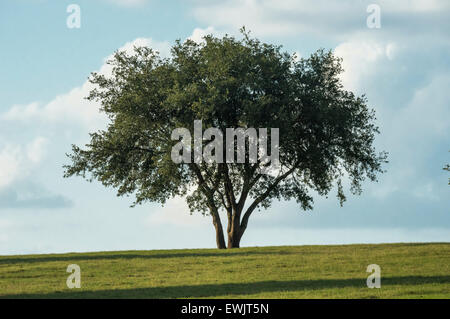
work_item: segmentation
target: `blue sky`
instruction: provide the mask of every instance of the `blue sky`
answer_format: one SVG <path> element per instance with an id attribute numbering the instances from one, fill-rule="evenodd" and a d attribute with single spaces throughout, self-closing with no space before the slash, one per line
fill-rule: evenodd
<path id="1" fill-rule="evenodd" d="M 376 110 L 381 133 L 376 142 L 378 149 L 388 151 L 390 162 L 378 183 L 366 183 L 362 196 L 350 196 L 342 209 L 333 193 L 327 198 L 316 197 L 314 211 L 304 212 L 293 202 L 275 202 L 269 210 L 254 214 L 242 242 L 243 246 L 436 241 L 450 241 L 450 198 L 449 173 L 441 169 L 450 159 L 450 5 L 446 0 L 349 1 L 299 0 L 234 1 L 77 0 L 9 0 L 0 2 L 0 254 L 43 253 L 54 252 L 202 247 L 215 247 L 214 230 L 208 217 L 190 215 L 182 199 L 172 199 L 164 206 L 150 203 L 130 209 L 132 198 L 117 198 L 114 189 L 106 189 L 97 182 L 89 183 L 79 178 L 62 179 L 63 169 L 71 144 L 85 144 L 88 140 L 88 133 L 104 127 L 107 121 L 98 111 L 98 105 L 84 100 L 91 86 L 85 81 L 92 71 L 108 72 L 103 62 L 117 49 L 129 50 L 134 44 L 151 46 L 167 56 L 173 40 L 191 38 L 198 41 L 206 33 L 238 35 L 239 28 L 244 25 L 256 36 L 265 41 L 283 45 L 284 49 L 306 57 L 320 47 L 330 49 L 343 58 L 344 72 L 342 80 L 346 88 L 367 96 L 370 105 Z M 66 24 L 68 4 L 79 4 L 81 11 L 81 27 L 69 29 Z M 368 6 L 373 3 L 380 5 L 381 28 L 367 28 Z"/>

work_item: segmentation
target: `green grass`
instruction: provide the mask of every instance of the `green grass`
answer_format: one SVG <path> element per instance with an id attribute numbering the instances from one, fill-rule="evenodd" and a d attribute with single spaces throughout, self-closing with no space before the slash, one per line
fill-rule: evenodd
<path id="1" fill-rule="evenodd" d="M 450 298 L 450 243 L 431 243 L 427 244 L 398 244 L 319 246 L 263 247 L 242 248 L 228 251 L 211 249 L 138 251 L 7 256 L 0 257 L 0 298 Z M 78 264 L 81 268 L 81 289 L 68 289 L 66 285 L 67 276 L 66 269 L 69 264 Z M 366 285 L 367 276 L 366 269 L 369 264 L 378 264 L 381 268 L 381 289 L 369 289 Z"/>

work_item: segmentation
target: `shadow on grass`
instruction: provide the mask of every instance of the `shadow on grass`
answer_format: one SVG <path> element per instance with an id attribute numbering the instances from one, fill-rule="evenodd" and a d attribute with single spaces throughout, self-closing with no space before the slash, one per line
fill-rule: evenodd
<path id="1" fill-rule="evenodd" d="M 241 251 L 237 250 L 225 251 L 218 250 L 217 252 L 188 252 L 178 253 L 174 252 L 166 253 L 153 253 L 149 254 L 141 253 L 127 253 L 103 254 L 95 253 L 95 255 L 83 254 L 78 253 L 74 255 L 66 254 L 68 255 L 53 255 L 33 256 L 27 257 L 28 256 L 7 257 L 9 256 L 0 257 L 0 264 L 10 264 L 44 262 L 73 261 L 106 260 L 123 259 L 134 259 L 138 258 L 143 259 L 177 258 L 194 257 L 224 257 L 241 256 L 264 255 L 279 255 L 294 254 L 290 252 L 276 251 Z"/>
<path id="2" fill-rule="evenodd" d="M 205 284 L 203 285 L 191 285 L 160 287 L 154 287 L 130 289 L 103 290 L 89 291 L 70 290 L 59 292 L 36 294 L 0 295 L 0 298 L 196 298 L 232 295 L 248 295 L 260 293 L 275 292 L 289 292 L 335 288 L 362 288 L 366 289 L 366 279 L 319 279 L 317 280 L 272 281 L 265 281 L 249 283 Z M 446 284 L 450 283 L 450 276 L 407 276 L 403 277 L 398 277 L 382 278 L 382 287 L 388 285 L 412 285 L 435 284 Z"/>

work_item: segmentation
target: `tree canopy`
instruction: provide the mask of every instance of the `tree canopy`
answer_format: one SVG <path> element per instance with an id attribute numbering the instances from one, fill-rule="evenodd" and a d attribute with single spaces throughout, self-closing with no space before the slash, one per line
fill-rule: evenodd
<path id="1" fill-rule="evenodd" d="M 281 46 L 264 43 L 244 32 L 241 40 L 228 35 L 220 38 L 208 34 L 200 44 L 191 40 L 177 41 L 172 48 L 170 58 L 162 58 L 157 51 L 147 47 L 136 47 L 133 54 L 118 51 L 109 62 L 113 67 L 111 75 L 93 73 L 89 79 L 95 86 L 87 99 L 101 102 L 101 110 L 109 116 L 110 121 L 106 129 L 91 133 L 91 141 L 83 148 L 73 145 L 69 156 L 71 163 L 65 166 L 65 177 L 79 175 L 117 189 L 117 195 L 134 194 L 136 205 L 147 201 L 163 203 L 171 197 L 184 196 L 191 211 L 210 215 L 216 231 L 217 248 L 226 248 L 223 228 L 219 212 L 225 212 L 227 223 L 226 234 L 229 248 L 237 247 L 255 209 L 269 208 L 274 199 L 296 200 L 303 210 L 313 209 L 312 191 L 325 196 L 335 187 L 341 204 L 345 201 L 342 179 L 350 180 L 352 194 L 360 194 L 363 180 L 375 181 L 387 157 L 385 152 L 377 153 L 373 145 L 378 129 L 375 123 L 375 112 L 367 106 L 367 99 L 344 89 L 338 75 L 342 72 L 341 61 L 331 51 L 319 50 L 307 58 L 298 58 L 293 54 L 283 52 Z M 226 128 L 279 128 L 279 170 L 270 174 L 261 173 L 262 163 L 174 163 L 171 158 L 171 149 L 177 141 L 171 140 L 171 132 L 176 128 L 183 127 L 193 131 L 194 121 L 201 119 L 203 128 L 216 127 L 225 132 Z"/>

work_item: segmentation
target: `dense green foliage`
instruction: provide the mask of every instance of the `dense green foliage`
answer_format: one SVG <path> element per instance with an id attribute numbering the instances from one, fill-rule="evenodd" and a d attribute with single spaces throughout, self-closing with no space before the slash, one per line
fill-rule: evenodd
<path id="1" fill-rule="evenodd" d="M 294 55 L 282 52 L 281 47 L 263 43 L 244 32 L 242 41 L 228 36 L 221 38 L 206 36 L 203 43 L 177 41 L 173 47 L 171 59 L 163 59 L 149 47 L 136 48 L 132 56 L 118 51 L 109 63 L 113 66 L 112 77 L 94 73 L 90 79 L 97 87 L 90 93 L 89 100 L 98 100 L 111 120 L 107 130 L 91 133 L 91 141 L 84 149 L 74 145 L 70 165 L 66 165 L 66 176 L 80 175 L 118 189 L 118 195 L 135 194 L 137 204 L 147 201 L 164 203 L 167 199 L 176 196 L 186 196 L 190 210 L 210 214 L 216 230 L 216 240 L 218 248 L 226 248 L 219 210 L 227 212 L 227 227 L 228 247 L 238 247 L 251 215 L 256 208 L 269 208 L 273 199 L 296 200 L 303 209 L 313 209 L 312 190 L 326 196 L 336 185 L 341 203 L 345 200 L 341 179 L 348 175 L 353 193 L 360 193 L 363 179 L 376 180 L 376 173 L 383 171 L 381 165 L 386 159 L 386 153 L 376 154 L 373 144 L 377 130 L 374 112 L 368 107 L 366 99 L 344 90 L 338 76 L 342 71 L 340 60 L 330 52 L 319 50 L 308 58 L 296 59 Z M 272 174 L 261 174 L 261 163 L 176 164 L 170 159 L 171 150 L 175 142 L 171 140 L 172 129 L 183 127 L 193 131 L 194 120 L 202 120 L 204 128 L 215 127 L 225 132 L 226 128 L 279 128 L 280 140 L 280 169 Z"/>
<path id="2" fill-rule="evenodd" d="M 7 256 L 0 257 L 0 298 L 190 298 L 450 298 L 450 244 L 431 244 L 391 244 L 375 245 L 311 246 L 244 248 L 237 250 L 219 250 L 215 249 L 135 251 L 70 254 Z M 66 269 L 69 264 L 78 264 L 81 269 L 81 289 L 68 289 L 66 285 L 67 274 Z M 381 289 L 368 289 L 365 281 L 369 275 L 366 271 L 367 266 L 374 263 L 381 266 Z"/>

